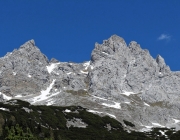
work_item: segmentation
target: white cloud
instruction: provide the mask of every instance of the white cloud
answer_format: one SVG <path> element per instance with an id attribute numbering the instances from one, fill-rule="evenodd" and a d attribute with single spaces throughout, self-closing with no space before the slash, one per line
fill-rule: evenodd
<path id="1" fill-rule="evenodd" d="M 166 34 L 161 34 L 158 38 L 158 40 L 168 40 L 168 42 L 171 38 L 171 36 Z"/>

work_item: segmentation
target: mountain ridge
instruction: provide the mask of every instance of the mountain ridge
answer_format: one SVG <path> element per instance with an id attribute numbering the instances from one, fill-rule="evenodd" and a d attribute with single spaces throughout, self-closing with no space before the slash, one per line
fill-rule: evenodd
<path id="1" fill-rule="evenodd" d="M 101 44 L 96 43 L 94 49 L 91 54 L 91 58 L 89 62 L 79 63 L 59 62 L 58 60 L 54 59 L 49 60 L 35 45 L 35 41 L 31 40 L 20 46 L 19 50 L 15 50 L 11 53 L 9 53 L 4 57 L 0 58 L 0 85 L 1 101 L 12 99 L 19 99 L 27 101 L 33 104 L 46 105 L 55 105 L 60 106 L 79 105 L 92 110 L 113 114 L 118 121 L 122 122 L 124 117 L 135 124 L 137 130 L 148 129 L 148 126 L 155 126 L 174 127 L 180 129 L 179 123 L 173 119 L 179 120 L 180 113 L 179 112 L 180 106 L 179 102 L 180 96 L 180 74 L 178 71 L 172 72 L 166 64 L 164 59 L 159 55 L 154 59 L 150 54 L 148 50 L 143 50 L 137 42 L 132 41 L 127 45 L 123 38 L 116 35 L 115 34 Z"/>

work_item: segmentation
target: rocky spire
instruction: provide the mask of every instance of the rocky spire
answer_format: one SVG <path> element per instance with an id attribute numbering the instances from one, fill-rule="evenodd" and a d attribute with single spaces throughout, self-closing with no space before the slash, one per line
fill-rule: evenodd
<path id="1" fill-rule="evenodd" d="M 159 55 L 156 57 L 156 61 L 159 67 L 162 68 L 166 66 L 164 59 Z"/>
<path id="2" fill-rule="evenodd" d="M 40 62 L 45 63 L 43 64 L 47 65 L 49 61 L 48 60 L 48 59 L 40 50 L 36 45 L 35 47 L 35 42 L 33 39 L 28 41 L 27 42 L 20 46 L 21 47 L 17 50 L 19 51 L 24 55 L 30 57 L 31 60 L 36 59 L 36 60 L 40 60 Z"/>
<path id="3" fill-rule="evenodd" d="M 24 48 L 35 47 L 35 41 L 32 39 L 26 42 L 22 45 L 21 44 L 20 48 Z"/>
<path id="4" fill-rule="evenodd" d="M 0 71 L 4 71 L 1 74 L 2 78 L 1 79 L 1 86 L 10 88 L 10 90 L 8 90 L 9 94 L 14 94 L 21 93 L 25 94 L 26 93 L 36 93 L 40 91 L 42 87 L 46 84 L 48 84 L 48 78 L 47 80 L 48 75 L 49 75 L 46 67 L 49 63 L 47 57 L 41 52 L 39 48 L 35 46 L 35 44 L 34 40 L 29 40 L 31 41 L 28 41 L 22 45 L 21 45 L 19 49 L 15 49 L 12 53 L 10 53 L 0 61 Z M 1 89 L 1 87 L 0 86 L 0 92 L 6 93 Z"/>
<path id="5" fill-rule="evenodd" d="M 120 37 L 116 35 L 112 35 L 109 39 L 103 41 L 103 44 L 101 44 L 95 43 L 95 48 L 92 52 L 91 56 L 91 60 L 93 63 L 98 60 L 103 59 L 107 57 L 109 56 L 107 55 L 113 55 L 119 53 L 124 53 L 122 52 L 126 51 L 127 47 L 126 43 L 123 38 Z"/>
<path id="6" fill-rule="evenodd" d="M 170 71 L 170 70 L 169 66 L 167 66 L 164 59 L 159 55 L 156 57 L 156 61 L 157 63 L 159 68 L 159 72 L 165 73 L 169 73 Z"/>

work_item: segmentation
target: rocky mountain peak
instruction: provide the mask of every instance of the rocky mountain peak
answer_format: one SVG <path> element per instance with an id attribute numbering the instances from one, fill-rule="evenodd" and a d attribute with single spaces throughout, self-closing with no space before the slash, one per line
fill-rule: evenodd
<path id="1" fill-rule="evenodd" d="M 28 41 L 27 42 L 20 46 L 20 47 L 17 51 L 19 52 L 30 60 L 32 61 L 33 60 L 41 60 L 39 61 L 45 65 L 47 65 L 49 61 L 47 57 L 43 54 L 37 46 L 35 46 L 35 42 L 33 39 Z"/>
<path id="2" fill-rule="evenodd" d="M 85 62 L 84 63 L 60 62 L 53 58 L 49 62 L 47 58 L 35 45 L 33 40 L 28 41 L 17 50 L 15 50 L 6 57 L 0 59 L 0 91 L 3 95 L 2 99 L 7 96 L 16 97 L 21 97 L 32 103 L 54 105 L 80 105 L 93 110 L 96 108 L 97 111 L 111 113 L 115 116 L 116 119 L 121 121 L 122 116 L 135 123 L 137 128 L 139 129 L 146 126 L 153 126 L 158 123 L 164 126 L 176 126 L 179 124 L 172 123 L 175 119 L 180 121 L 180 105 L 179 101 L 180 97 L 180 73 L 173 73 L 159 54 L 155 60 L 150 54 L 149 51 L 142 49 L 137 42 L 133 41 L 127 46 L 123 38 L 116 35 L 115 34 L 101 44 L 96 43 L 91 55 L 91 61 Z"/>
<path id="3" fill-rule="evenodd" d="M 50 58 L 52 59 L 48 62 L 51 63 L 57 63 L 60 62 L 56 59 L 54 58 Z"/>
<path id="4" fill-rule="evenodd" d="M 107 41 L 104 42 L 108 42 L 109 45 L 108 46 L 112 48 L 114 52 L 117 52 L 122 50 L 126 48 L 127 46 L 127 45 L 124 39 L 116 35 L 111 36 Z"/>
<path id="5" fill-rule="evenodd" d="M 114 43 L 119 43 L 126 44 L 125 40 L 121 37 L 116 35 L 113 35 L 107 40 Z"/>
<path id="6" fill-rule="evenodd" d="M 26 49 L 31 48 L 35 48 L 35 41 L 32 39 L 26 42 L 22 45 L 21 44 L 20 49 Z"/>
<path id="7" fill-rule="evenodd" d="M 130 48 L 137 49 L 141 49 L 140 45 L 135 41 L 131 41 L 128 46 Z"/>
<path id="8" fill-rule="evenodd" d="M 31 40 L 21 45 L 19 49 L 15 49 L 12 53 L 8 53 L 6 56 L 1 59 L 0 60 L 1 81 L 0 82 L 0 92 L 10 94 L 8 95 L 16 96 L 16 94 L 23 94 L 25 95 L 31 93 L 31 94 L 40 92 L 41 88 L 42 88 L 48 84 L 48 76 L 49 74 L 46 67 L 49 63 L 48 58 L 40 51 L 38 47 L 35 46 L 35 44 L 34 40 Z M 4 90 L 4 89 L 8 89 L 9 90 Z"/>
<path id="9" fill-rule="evenodd" d="M 102 44 L 97 43 L 95 44 L 95 48 L 92 52 L 91 56 L 91 60 L 94 64 L 95 60 L 96 62 L 101 59 L 104 59 L 108 57 L 116 54 L 119 55 L 123 54 L 123 52 L 124 52 L 128 49 L 126 43 L 123 38 L 120 37 L 116 35 L 114 35 L 109 38 L 110 39 L 104 40 Z"/>

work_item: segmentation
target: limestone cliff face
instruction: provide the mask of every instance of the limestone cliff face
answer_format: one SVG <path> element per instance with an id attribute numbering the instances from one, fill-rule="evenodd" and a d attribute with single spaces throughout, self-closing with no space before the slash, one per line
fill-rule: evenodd
<path id="1" fill-rule="evenodd" d="M 9 96 L 14 96 L 17 94 L 21 94 L 26 95 L 30 93 L 34 94 L 38 92 L 43 88 L 48 85 L 49 79 L 49 74 L 46 68 L 47 63 L 48 65 L 48 60 L 46 56 L 43 54 L 41 52 L 35 45 L 34 41 L 30 40 L 23 45 L 17 50 L 16 49 L 11 53 L 7 53 L 4 57 L 0 58 L 0 92 L 7 94 Z"/>
<path id="2" fill-rule="evenodd" d="M 125 100 L 121 97 L 121 93 L 126 92 L 130 92 L 139 93 L 139 97 L 148 102 L 165 101 L 163 100 L 173 101 L 179 97 L 180 89 L 180 85 L 179 78 L 177 75 L 170 71 L 170 69 L 165 63 L 164 59 L 159 55 L 154 60 L 147 50 L 141 49 L 140 45 L 133 41 L 127 46 L 124 40 L 115 35 L 104 41 L 103 44 L 96 44 L 95 48 L 91 55 L 91 63 L 94 68 L 89 74 L 89 79 L 91 79 L 90 91 L 95 95 L 109 98 L 113 98 L 117 100 Z"/>
<path id="3" fill-rule="evenodd" d="M 136 124 L 136 128 L 139 130 L 147 126 L 163 125 L 164 126 L 172 126 L 179 129 L 179 125 L 176 120 L 180 120 L 180 105 L 179 101 L 180 97 L 180 72 L 172 72 L 160 55 L 155 59 L 151 56 L 148 50 L 143 50 L 137 42 L 133 41 L 128 45 L 126 43 L 123 38 L 113 34 L 109 39 L 103 41 L 103 44 L 96 43 L 91 55 L 91 61 L 80 63 L 60 62 L 54 58 L 49 61 L 45 55 L 35 46 L 35 42 L 31 40 L 27 42 L 18 49 L 13 51 L 12 53 L 7 53 L 4 57 L 0 58 L 0 93 L 1 101 L 13 98 L 17 98 L 28 101 L 33 104 L 60 105 L 80 105 L 87 108 L 102 112 L 111 114 L 118 120 L 122 122 L 123 118 Z"/>
<path id="4" fill-rule="evenodd" d="M 1 93 L 10 97 L 22 96 L 23 97 L 30 95 L 36 96 L 36 94 L 40 94 L 44 90 L 51 84 L 54 79 L 55 81 L 53 87 L 58 91 L 62 90 L 64 91 L 73 89 L 74 90 L 80 90 L 80 89 L 84 90 L 87 86 L 84 81 L 86 75 L 88 70 L 83 68 L 87 68 L 86 64 L 65 63 L 61 63 L 57 60 L 53 59 L 49 62 L 48 58 L 43 54 L 41 52 L 35 45 L 34 39 L 23 44 L 19 49 L 15 49 L 12 53 L 7 53 L 4 57 L 0 58 L 0 91 Z"/>

